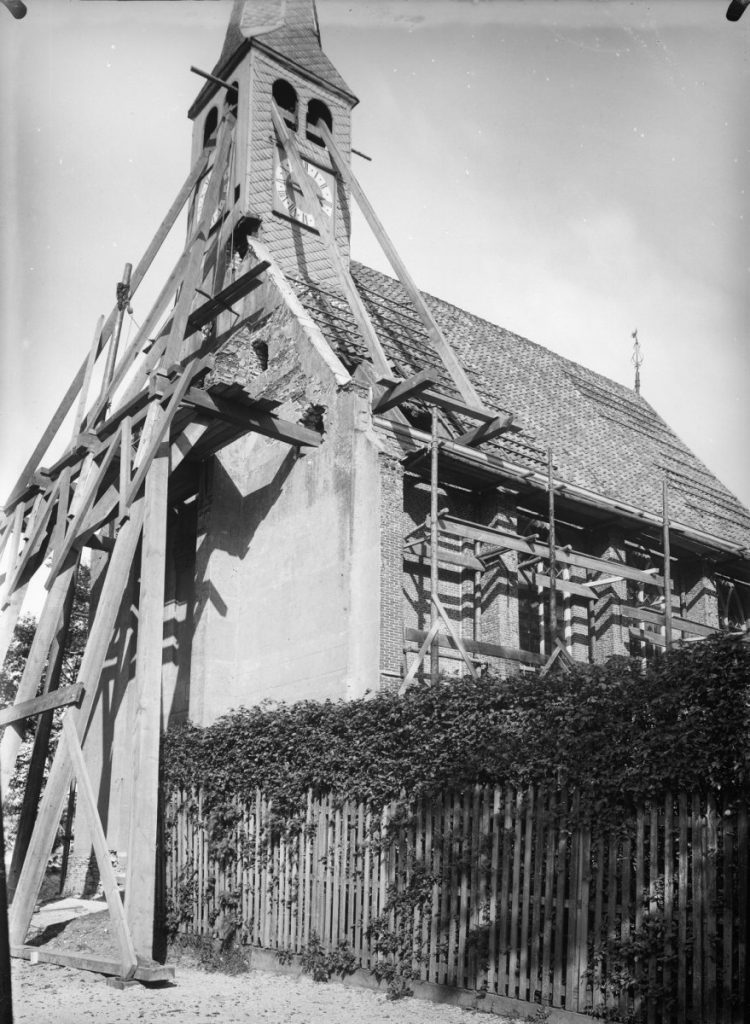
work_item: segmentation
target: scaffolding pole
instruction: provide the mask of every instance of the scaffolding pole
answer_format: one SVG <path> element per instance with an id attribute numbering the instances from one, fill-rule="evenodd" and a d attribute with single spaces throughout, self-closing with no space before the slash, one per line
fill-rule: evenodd
<path id="1" fill-rule="evenodd" d="M 672 646 L 672 612 L 671 589 L 670 544 L 669 527 L 670 529 L 668 478 L 664 475 L 662 492 L 663 502 L 663 541 L 664 563 L 663 571 L 665 604 L 665 640 L 668 651 Z"/>
<path id="2" fill-rule="evenodd" d="M 437 596 L 439 583 L 438 540 L 438 465 L 439 453 L 437 408 L 433 406 L 431 412 L 431 462 L 430 507 L 430 631 L 434 633 L 430 651 L 430 676 L 432 684 L 437 684 L 439 675 L 439 641 L 436 634 L 439 615 L 437 603 L 432 598 Z"/>
<path id="3" fill-rule="evenodd" d="M 556 575 L 556 542 L 555 519 L 555 500 L 552 451 L 551 446 L 548 450 L 548 487 L 549 509 L 549 575 L 550 579 L 549 592 L 549 655 L 555 651 L 555 642 L 557 638 L 557 598 Z"/>

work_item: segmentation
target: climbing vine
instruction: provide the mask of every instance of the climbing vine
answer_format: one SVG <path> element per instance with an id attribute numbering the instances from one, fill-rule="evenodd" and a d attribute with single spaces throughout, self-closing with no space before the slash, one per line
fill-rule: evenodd
<path id="1" fill-rule="evenodd" d="M 161 761 L 167 788 L 202 789 L 215 843 L 235 828 L 231 800 L 251 800 L 259 788 L 274 807 L 268 831 L 299 828 L 308 791 L 366 802 L 375 811 L 404 792 L 412 799 L 479 784 L 565 783 L 580 790 L 580 815 L 603 823 L 622 820 L 638 803 L 676 790 L 722 792 L 725 799 L 746 790 L 750 776 L 750 712 L 749 708 L 750 646 L 722 637 L 673 651 L 644 669 L 636 661 L 615 657 L 603 666 L 580 666 L 570 673 L 540 679 L 536 673 L 502 680 L 489 676 L 414 687 L 402 697 L 389 693 L 350 702 L 304 702 L 242 708 L 203 729 L 188 723 L 167 732 Z"/>

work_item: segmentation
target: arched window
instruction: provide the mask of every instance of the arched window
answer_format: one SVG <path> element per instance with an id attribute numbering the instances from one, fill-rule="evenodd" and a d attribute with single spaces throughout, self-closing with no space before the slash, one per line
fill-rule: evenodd
<path id="1" fill-rule="evenodd" d="M 308 103 L 307 113 L 306 134 L 308 139 L 319 145 L 323 145 L 323 138 L 315 132 L 315 127 L 321 119 L 332 133 L 333 126 L 331 111 L 321 100 L 313 99 Z"/>
<path id="2" fill-rule="evenodd" d="M 297 94 L 294 88 L 286 80 L 279 79 L 274 82 L 272 90 L 273 99 L 282 112 L 284 119 L 291 129 L 296 130 L 297 126 L 297 115 L 298 103 Z"/>
<path id="3" fill-rule="evenodd" d="M 204 124 L 203 143 L 204 147 L 214 140 L 215 135 L 218 123 L 218 107 L 212 107 L 208 113 Z"/>

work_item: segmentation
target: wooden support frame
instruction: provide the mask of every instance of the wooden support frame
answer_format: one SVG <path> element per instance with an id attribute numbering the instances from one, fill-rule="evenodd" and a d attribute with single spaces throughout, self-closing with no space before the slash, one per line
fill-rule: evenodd
<path id="1" fill-rule="evenodd" d="M 275 131 L 293 170 L 296 182 L 302 190 L 305 201 L 314 219 L 315 223 L 356 321 L 362 333 L 376 372 L 381 376 L 390 376 L 392 371 L 373 324 L 339 251 L 334 234 L 329 228 L 321 208 L 316 191 L 304 169 L 296 142 L 287 127 L 273 99 L 271 109 Z"/>
<path id="2" fill-rule="evenodd" d="M 28 482 L 58 431 L 78 395 L 86 378 L 91 354 L 85 358 L 24 467 L 9 497 L 6 508 L 13 506 L 26 487 Z M 129 292 L 133 295 L 151 265 L 189 196 L 203 172 L 208 161 L 208 153 L 204 151 L 193 166 L 170 209 L 132 275 Z M 108 339 L 114 325 L 117 310 L 115 306 L 107 319 L 99 335 L 97 355 L 101 352 Z"/>
<path id="3" fill-rule="evenodd" d="M 427 330 L 431 344 L 446 368 L 459 393 L 467 403 L 480 407 L 484 405 L 449 343 L 445 339 L 424 298 L 417 287 L 343 155 L 334 141 L 327 126 L 321 119 L 316 126 L 324 141 L 336 170 L 350 190 L 406 292 L 411 299 Z"/>
<path id="4" fill-rule="evenodd" d="M 475 654 L 481 658 L 494 658 L 513 661 L 526 665 L 536 667 L 542 666 L 545 660 L 543 655 L 489 642 L 469 639 L 464 637 L 461 642 L 469 654 Z M 428 634 L 421 630 L 406 628 L 404 634 L 406 643 L 423 643 Z M 446 649 L 458 650 L 449 635 L 441 633 L 437 634 L 439 645 Z M 409 678 L 409 682 L 416 674 L 418 663 L 414 662 L 414 673 Z"/>
<path id="5" fill-rule="evenodd" d="M 199 307 L 189 316 L 187 324 L 187 334 L 200 329 L 213 320 L 222 312 L 226 310 L 262 284 L 261 275 L 270 265 L 266 260 L 253 267 Z"/>
<path id="6" fill-rule="evenodd" d="M 435 370 L 431 368 L 427 368 L 398 383 L 386 382 L 387 389 L 373 404 L 373 413 L 381 414 L 408 401 L 412 400 L 422 395 L 424 391 L 439 383 L 439 379 Z"/>
<path id="7" fill-rule="evenodd" d="M 84 691 L 83 683 L 62 687 L 28 701 L 12 704 L 0 711 L 0 728 L 41 714 L 44 712 L 80 702 Z"/>
<path id="8" fill-rule="evenodd" d="M 495 417 L 491 422 L 484 422 L 464 433 L 454 438 L 454 443 L 460 444 L 470 447 L 475 447 L 483 443 L 488 442 L 505 433 L 511 432 L 516 433 L 521 431 L 521 426 L 514 422 L 514 418 L 512 414 Z"/>
<path id="9" fill-rule="evenodd" d="M 184 396 L 184 404 L 194 408 L 205 415 L 225 421 L 250 432 L 255 432 L 297 447 L 318 447 L 322 441 L 322 436 L 309 428 L 278 418 L 270 412 L 257 405 L 247 405 L 233 400 L 210 395 L 198 389 L 189 389 Z"/>
<path id="10" fill-rule="evenodd" d="M 546 559 L 549 554 L 547 545 L 537 544 L 519 536 L 500 529 L 467 522 L 456 517 L 446 515 L 441 517 L 441 525 L 446 534 L 484 542 L 493 545 L 503 545 L 510 549 L 530 555 L 540 555 Z M 604 573 L 616 573 L 624 579 L 630 579 L 658 586 L 663 586 L 663 578 L 624 564 L 570 550 L 566 547 L 556 546 L 556 558 L 559 563 Z M 590 586 L 597 581 L 587 581 Z"/>

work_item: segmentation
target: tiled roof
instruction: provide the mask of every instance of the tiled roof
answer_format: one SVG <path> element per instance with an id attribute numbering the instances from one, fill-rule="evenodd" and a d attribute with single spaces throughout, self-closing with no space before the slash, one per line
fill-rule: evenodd
<path id="1" fill-rule="evenodd" d="M 487 406 L 499 412 L 513 412 L 524 427 L 519 434 L 508 434 L 484 447 L 515 464 L 537 470 L 546 467 L 547 447 L 552 446 L 557 479 L 653 514 L 662 515 L 662 481 L 666 473 L 670 487 L 670 515 L 675 521 L 727 541 L 750 547 L 750 513 L 674 433 L 641 395 L 541 346 L 434 297 L 424 295 L 432 313 Z M 402 375 L 435 365 L 443 376 L 442 389 L 453 395 L 456 390 L 431 347 L 424 328 L 399 281 L 353 261 L 352 273 L 387 355 Z M 293 286 L 339 356 L 350 368 L 365 357 L 366 347 L 343 295 L 291 278 Z"/>

